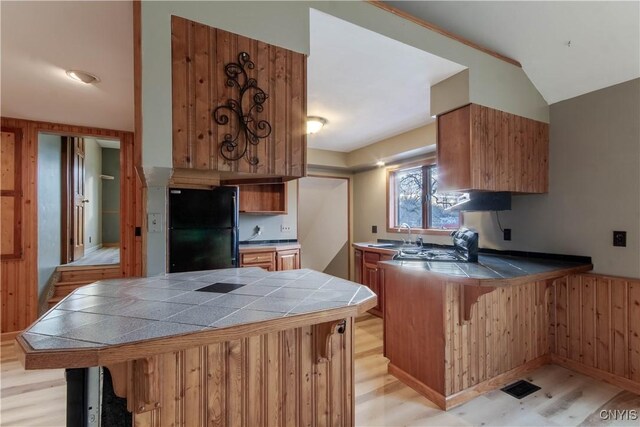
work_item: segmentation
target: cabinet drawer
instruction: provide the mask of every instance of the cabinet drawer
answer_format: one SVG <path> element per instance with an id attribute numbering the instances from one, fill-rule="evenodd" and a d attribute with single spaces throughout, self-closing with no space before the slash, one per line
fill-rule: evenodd
<path id="1" fill-rule="evenodd" d="M 247 253 L 241 254 L 241 265 L 253 264 L 275 262 L 275 254 L 271 252 L 267 252 L 265 253 Z"/>
<path id="2" fill-rule="evenodd" d="M 372 252 L 365 252 L 364 255 L 364 260 L 366 263 L 370 263 L 375 264 L 380 260 L 380 254 Z"/>

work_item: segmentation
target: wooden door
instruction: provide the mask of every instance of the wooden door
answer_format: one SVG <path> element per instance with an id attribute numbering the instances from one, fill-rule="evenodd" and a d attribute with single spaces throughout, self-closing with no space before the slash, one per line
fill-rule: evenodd
<path id="1" fill-rule="evenodd" d="M 78 260 L 84 256 L 84 242 L 85 204 L 89 202 L 85 197 L 85 146 L 83 138 L 75 137 L 71 139 L 73 143 L 71 165 L 71 186 L 72 190 L 71 229 L 72 236 L 71 241 L 72 246 L 73 260 Z"/>
<path id="2" fill-rule="evenodd" d="M 296 250 L 277 251 L 277 271 L 300 269 L 299 250 L 295 249 Z"/>

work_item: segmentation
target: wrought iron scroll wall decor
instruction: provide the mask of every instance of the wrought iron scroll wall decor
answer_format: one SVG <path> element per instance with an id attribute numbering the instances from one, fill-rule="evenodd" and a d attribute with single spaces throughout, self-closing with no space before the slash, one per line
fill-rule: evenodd
<path id="1" fill-rule="evenodd" d="M 248 77 L 247 70 L 255 69 L 255 64 L 251 61 L 250 56 L 247 52 L 241 52 L 238 56 L 238 62 L 225 64 L 224 71 L 227 77 L 226 85 L 239 90 L 238 99 L 228 99 L 226 103 L 215 108 L 212 115 L 215 122 L 219 125 L 227 125 L 232 120 L 237 120 L 236 133 L 226 133 L 220 144 L 220 153 L 226 160 L 236 161 L 244 157 L 252 165 L 258 165 L 259 159 L 255 156 L 249 156 L 249 144 L 257 146 L 261 139 L 265 139 L 271 134 L 272 128 L 268 121 L 260 119 L 255 116 L 264 110 L 264 104 L 269 96 L 257 84 L 256 79 Z"/>

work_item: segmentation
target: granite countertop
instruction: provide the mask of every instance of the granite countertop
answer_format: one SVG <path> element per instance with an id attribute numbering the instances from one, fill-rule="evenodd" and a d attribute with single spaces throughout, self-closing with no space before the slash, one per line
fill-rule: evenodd
<path id="1" fill-rule="evenodd" d="M 169 274 L 157 277 L 102 280 L 78 289 L 61 301 L 19 336 L 32 349 L 22 346 L 27 351 L 96 349 L 207 331 L 222 331 L 235 326 L 298 316 L 300 320 L 306 315 L 338 309 L 351 308 L 353 312 L 370 309 L 375 300 L 375 294 L 366 287 L 352 282 L 308 269 L 271 272 L 255 267 Z M 211 292 L 199 291 L 204 287 L 211 287 Z"/>
<path id="2" fill-rule="evenodd" d="M 507 280 L 536 275 L 554 275 L 558 273 L 574 271 L 588 271 L 592 269 L 592 265 L 587 263 L 564 261 L 565 260 L 543 259 L 522 257 L 499 255 L 479 254 L 479 259 L 477 263 L 434 261 L 402 261 L 398 260 L 384 261 L 379 263 L 387 266 L 417 269 L 437 274 L 451 276 L 457 278 L 494 281 L 499 280 Z"/>

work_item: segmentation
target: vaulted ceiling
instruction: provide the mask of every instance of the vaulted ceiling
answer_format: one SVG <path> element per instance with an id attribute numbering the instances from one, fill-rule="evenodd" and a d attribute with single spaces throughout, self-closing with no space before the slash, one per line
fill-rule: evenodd
<path id="1" fill-rule="evenodd" d="M 636 1 L 384 1 L 389 5 L 436 25 L 476 43 L 520 62 L 525 72 L 546 100 L 550 104 L 629 80 L 640 77 L 640 2 Z"/>

